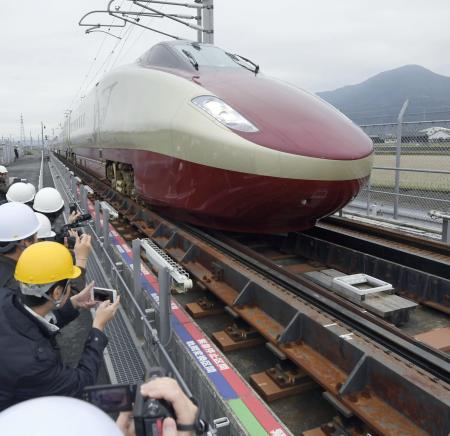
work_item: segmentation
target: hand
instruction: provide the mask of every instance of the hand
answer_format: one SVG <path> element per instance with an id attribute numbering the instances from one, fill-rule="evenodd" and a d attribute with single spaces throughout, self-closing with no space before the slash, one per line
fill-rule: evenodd
<path id="1" fill-rule="evenodd" d="M 69 216 L 68 219 L 68 223 L 71 224 L 77 220 L 81 215 L 81 213 L 77 211 L 73 211 Z"/>
<path id="2" fill-rule="evenodd" d="M 83 234 L 80 238 L 75 230 L 75 236 L 74 234 L 75 240 L 74 250 L 76 261 L 76 265 L 86 269 L 87 260 L 92 250 L 91 240 L 91 236 L 87 234 Z"/>
<path id="3" fill-rule="evenodd" d="M 118 417 L 116 421 L 116 425 L 118 426 L 125 436 L 136 436 L 134 422 L 132 415 L 132 412 L 120 412 Z M 189 434 L 189 432 L 178 432 L 175 420 L 172 418 L 166 418 L 163 422 L 163 429 L 162 436 L 176 436 Z"/>
<path id="4" fill-rule="evenodd" d="M 94 281 L 90 282 L 83 290 L 76 295 L 72 296 L 71 299 L 72 304 L 75 309 L 89 309 L 96 306 L 97 302 L 93 300 L 92 295 L 92 289 L 94 285 Z"/>
<path id="5" fill-rule="evenodd" d="M 124 436 L 136 436 L 134 422 L 131 410 L 130 412 L 120 412 L 118 417 L 116 421 L 116 424 L 120 429 L 123 432 Z"/>
<path id="6" fill-rule="evenodd" d="M 118 296 L 115 303 L 112 303 L 108 300 L 103 302 L 98 306 L 93 323 L 93 327 L 103 331 L 106 325 L 106 323 L 114 317 L 118 309 L 120 302 L 120 296 Z"/>
<path id="7" fill-rule="evenodd" d="M 159 399 L 163 399 L 171 403 L 174 409 L 176 417 L 176 422 L 180 424 L 189 425 L 193 424 L 196 418 L 198 411 L 198 407 L 194 405 L 190 399 L 185 394 L 174 379 L 166 377 L 159 378 L 156 378 L 142 385 L 140 389 L 143 396 Z M 163 431 L 163 436 L 182 435 L 189 435 L 193 433 L 189 432 L 177 432 L 176 425 L 174 430 L 172 420 L 168 418 L 164 420 L 163 428 L 167 430 Z"/>

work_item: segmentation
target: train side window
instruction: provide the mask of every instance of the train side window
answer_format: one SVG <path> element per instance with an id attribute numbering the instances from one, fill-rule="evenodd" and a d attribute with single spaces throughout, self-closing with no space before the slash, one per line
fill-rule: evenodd
<path id="1" fill-rule="evenodd" d="M 152 48 L 146 57 L 144 61 L 145 65 L 161 67 L 172 68 L 186 68 L 185 64 L 182 62 L 172 53 L 165 47 L 161 45 L 157 45 Z"/>

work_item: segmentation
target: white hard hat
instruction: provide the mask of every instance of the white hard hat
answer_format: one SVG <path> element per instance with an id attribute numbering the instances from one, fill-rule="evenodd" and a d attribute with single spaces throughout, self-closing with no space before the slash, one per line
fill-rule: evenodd
<path id="1" fill-rule="evenodd" d="M 31 193 L 32 191 L 33 197 L 34 198 L 36 194 L 36 189 L 34 185 L 28 182 L 26 183 L 30 191 Z"/>
<path id="2" fill-rule="evenodd" d="M 5 174 L 9 172 L 8 171 L 6 167 L 2 165 L 0 165 L 0 172 L 1 174 Z"/>
<path id="3" fill-rule="evenodd" d="M 16 202 L 11 202 L 0 205 L 0 242 L 7 242 L 18 241 L 29 237 L 38 232 L 40 224 L 36 215 L 30 207 L 24 204 Z"/>
<path id="4" fill-rule="evenodd" d="M 55 236 L 55 232 L 51 230 L 51 224 L 49 219 L 44 215 L 38 212 L 34 212 L 40 224 L 39 230 L 38 230 L 37 234 L 37 238 L 40 239 L 46 238 L 50 238 Z"/>
<path id="5" fill-rule="evenodd" d="M 33 207 L 34 210 L 43 213 L 51 213 L 59 211 L 64 205 L 64 202 L 59 192 L 55 188 L 51 187 L 46 187 L 39 190 L 35 196 Z"/>
<path id="6" fill-rule="evenodd" d="M 2 434 L 18 436 L 47 436 L 52 433 L 61 433 L 65 436 L 123 436 L 122 432 L 112 419 L 103 411 L 89 403 L 75 398 L 51 396 L 37 398 L 16 404 L 0 413 L 0 426 Z"/>
<path id="7" fill-rule="evenodd" d="M 27 203 L 32 201 L 35 195 L 35 187 L 30 183 L 18 182 L 11 185 L 8 190 L 6 194 L 6 199 L 10 202 L 14 202 Z"/>

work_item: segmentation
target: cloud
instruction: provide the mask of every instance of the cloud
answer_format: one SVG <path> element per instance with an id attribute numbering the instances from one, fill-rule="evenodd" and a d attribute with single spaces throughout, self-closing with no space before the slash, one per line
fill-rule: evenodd
<path id="1" fill-rule="evenodd" d="M 450 27 L 448 23 L 450 4 L 447 0 L 377 0 L 360 0 L 305 2 L 290 0 L 275 2 L 252 0 L 215 0 L 215 39 L 217 45 L 250 58 L 260 65 L 263 72 L 312 91 L 322 91 L 360 82 L 379 72 L 407 64 L 418 64 L 444 75 L 450 75 L 450 66 L 445 56 L 450 42 Z M 106 8 L 107 0 L 87 0 L 75 2 L 64 0 L 41 0 L 37 2 L 8 2 L 0 0 L 1 12 L 0 78 L 2 85 L 0 92 L 0 134 L 19 136 L 19 116 L 23 112 L 27 131 L 32 130 L 35 136 L 40 130 L 40 120 L 55 128 L 62 119 L 64 110 L 78 101 L 80 96 L 111 66 L 131 62 L 155 43 L 166 38 L 136 28 L 114 31 L 124 37 L 122 42 L 102 34 L 86 35 L 77 24 L 82 15 L 90 10 Z M 181 28 L 175 24 L 153 19 L 152 26 L 187 37 L 195 38 L 195 31 Z M 131 2 L 124 0 L 124 7 L 131 7 Z"/>

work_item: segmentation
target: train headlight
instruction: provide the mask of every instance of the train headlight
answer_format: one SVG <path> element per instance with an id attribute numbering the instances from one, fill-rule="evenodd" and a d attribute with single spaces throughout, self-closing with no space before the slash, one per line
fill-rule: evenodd
<path id="1" fill-rule="evenodd" d="M 235 130 L 246 132 L 258 132 L 258 129 L 254 125 L 226 103 L 218 98 L 213 96 L 200 96 L 193 99 L 192 103 L 206 112 L 218 121 L 228 127 Z"/>

